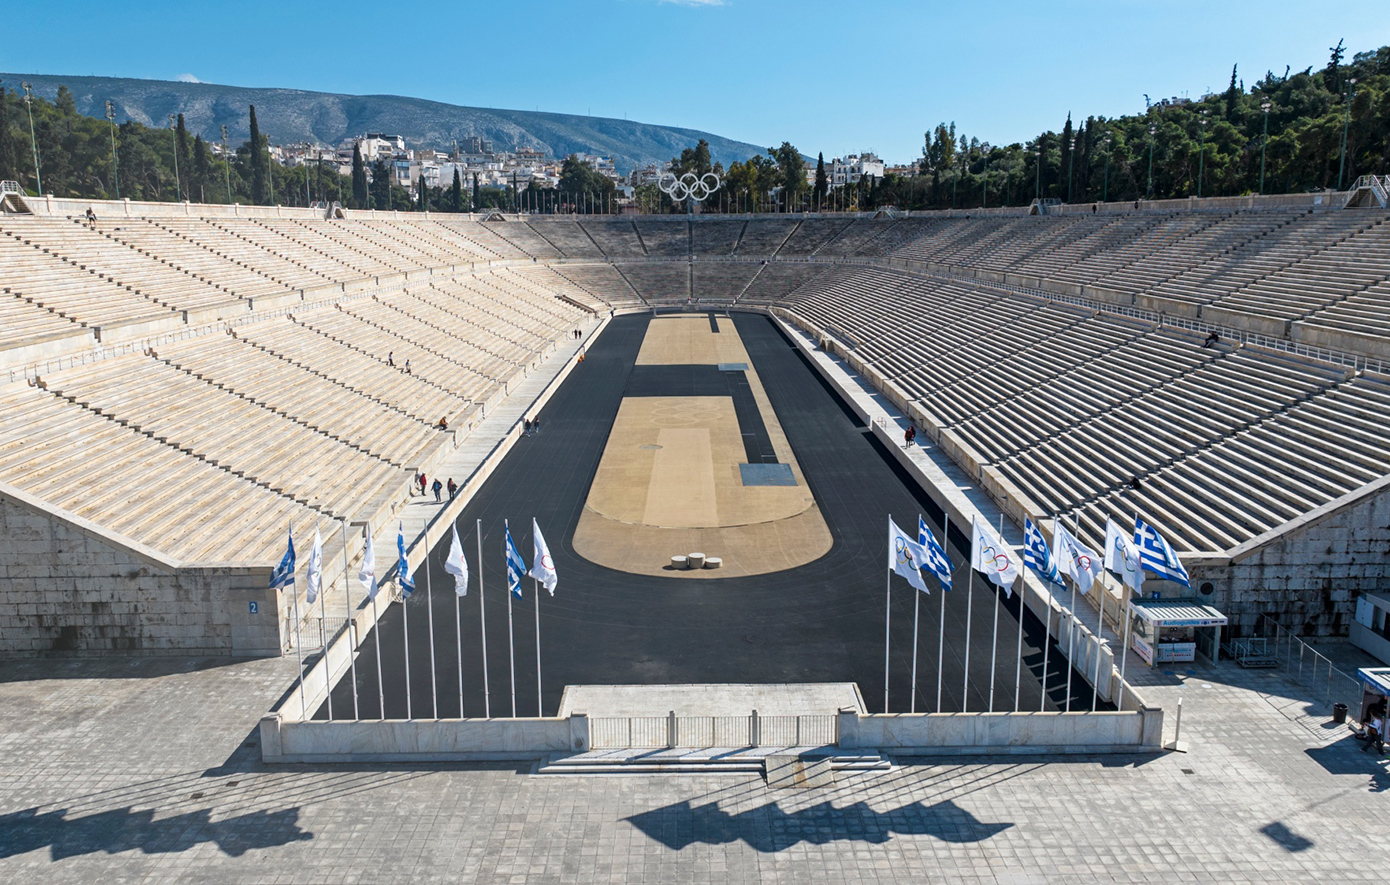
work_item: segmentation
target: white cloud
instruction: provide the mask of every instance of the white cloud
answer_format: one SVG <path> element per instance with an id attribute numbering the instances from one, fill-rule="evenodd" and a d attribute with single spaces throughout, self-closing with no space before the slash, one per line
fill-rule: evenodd
<path id="1" fill-rule="evenodd" d="M 199 83 L 201 82 L 196 76 L 191 73 L 182 73 L 176 76 L 176 80 L 180 82 L 191 83 Z"/>

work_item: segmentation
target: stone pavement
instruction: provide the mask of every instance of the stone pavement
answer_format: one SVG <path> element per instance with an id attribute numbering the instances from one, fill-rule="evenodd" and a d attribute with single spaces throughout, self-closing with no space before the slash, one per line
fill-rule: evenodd
<path id="1" fill-rule="evenodd" d="M 0 877 L 9 882 L 628 882 L 896 882 L 1025 883 L 1381 881 L 1390 858 L 1385 810 L 1390 779 L 1386 760 L 1363 753 L 1345 728 L 1318 722 L 1319 734 L 1283 714 L 1269 696 L 1319 703 L 1277 671 L 1245 672 L 1228 663 L 1146 673 L 1146 693 L 1167 708 L 1184 696 L 1183 733 L 1191 752 L 1157 756 L 916 760 L 882 773 L 842 774 L 832 787 L 770 791 L 757 775 L 535 776 L 527 766 L 439 765 L 263 766 L 253 737 L 257 718 L 292 688 L 293 660 L 21 660 L 0 663 Z"/>

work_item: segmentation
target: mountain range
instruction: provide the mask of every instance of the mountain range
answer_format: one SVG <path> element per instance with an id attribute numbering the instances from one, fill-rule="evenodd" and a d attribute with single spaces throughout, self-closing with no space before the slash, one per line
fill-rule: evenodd
<path id="1" fill-rule="evenodd" d="M 536 148 L 556 158 L 579 152 L 611 157 L 621 172 L 648 163 L 669 160 L 702 138 L 709 142 L 712 159 L 725 165 L 764 153 L 767 148 L 696 130 L 602 117 L 464 106 L 395 95 L 347 95 L 277 88 L 252 88 L 192 82 L 103 77 L 0 73 L 0 81 L 12 88 L 29 81 L 36 94 L 52 101 L 62 84 L 72 91 L 80 113 L 96 117 L 105 116 L 104 101 L 114 102 L 118 122 L 128 118 L 150 126 L 165 126 L 169 114 L 183 113 L 188 130 L 208 140 L 220 140 L 222 124 L 227 126 L 230 144 L 239 144 L 249 137 L 248 105 L 256 105 L 259 128 L 275 143 L 314 142 L 334 146 L 351 137 L 373 132 L 404 136 L 410 147 L 449 149 L 455 140 L 475 135 L 493 141 L 495 149 Z"/>

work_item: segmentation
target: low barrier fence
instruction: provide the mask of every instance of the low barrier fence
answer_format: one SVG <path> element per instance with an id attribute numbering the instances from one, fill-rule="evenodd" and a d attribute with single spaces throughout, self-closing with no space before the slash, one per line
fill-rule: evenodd
<path id="1" fill-rule="evenodd" d="M 672 712 L 666 716 L 650 717 L 598 717 L 590 719 L 590 742 L 593 749 L 632 749 L 717 748 L 832 746 L 839 741 L 838 716 L 821 714 L 763 716 L 754 711 L 746 716 L 679 716 Z"/>
<path id="2" fill-rule="evenodd" d="M 1259 656 L 1267 666 L 1278 671 L 1293 685 L 1306 689 L 1307 693 L 1304 699 L 1320 706 L 1322 715 L 1331 715 L 1333 704 L 1345 703 L 1353 716 L 1359 712 L 1363 688 L 1354 676 L 1336 667 L 1331 660 L 1271 617 L 1262 614 L 1257 620 L 1251 637 L 1233 641 L 1228 649 L 1240 664 L 1242 657 Z"/>

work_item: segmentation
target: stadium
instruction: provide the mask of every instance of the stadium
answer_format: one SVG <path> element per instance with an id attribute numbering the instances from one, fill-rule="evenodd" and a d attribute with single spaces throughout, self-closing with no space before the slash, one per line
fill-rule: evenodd
<path id="1" fill-rule="evenodd" d="M 1163 720 L 1125 675 L 1144 600 L 1194 608 L 1218 628 L 1186 637 L 1208 659 L 1240 652 L 1273 621 L 1309 636 L 1345 636 L 1358 595 L 1379 589 L 1384 575 L 1387 381 L 1390 251 L 1379 179 L 1349 193 L 917 213 L 599 217 L 435 214 L 37 199 L 8 186 L 0 226 L 4 319 L 0 494 L 5 535 L 4 654 L 299 656 L 299 692 L 263 723 L 266 759 L 539 757 L 567 750 L 784 745 L 883 747 L 882 716 L 1040 711 L 1055 718 L 914 735 L 899 721 L 898 746 L 1131 748 L 1157 745 Z M 1018 595 L 972 575 L 971 521 L 997 527 L 1019 561 L 1026 521 L 1051 540 L 1059 523 L 1091 550 L 1107 549 L 1106 522 L 1133 526 L 1138 516 L 1170 543 L 1189 581 L 1146 576 L 1141 597 L 1108 577 L 1078 596 L 1028 570 Z M 944 539 L 955 587 L 923 598 L 883 570 L 885 519 L 910 529 L 916 516 Z M 740 700 L 695 702 L 682 740 L 671 712 L 618 703 L 601 687 L 726 686 Z M 561 588 L 507 593 L 504 530 L 531 562 L 531 520 L 546 532 Z M 788 686 L 762 724 L 728 739 L 695 730 L 747 712 L 737 686 Z M 316 532 L 321 538 L 321 594 L 300 581 L 273 589 L 289 528 L 303 564 Z M 447 734 L 314 731 L 343 720 L 457 723 Z M 472 595 L 449 593 L 451 531 L 462 537 Z M 782 721 L 821 732 L 815 740 L 772 737 Z M 850 686 L 829 701 L 804 684 Z M 385 591 L 369 596 L 357 576 L 368 571 Z M 422 475 L 460 490 L 431 495 Z M 601 731 L 625 719 L 627 740 Z"/>

